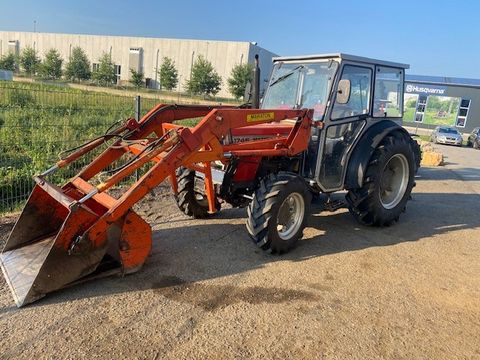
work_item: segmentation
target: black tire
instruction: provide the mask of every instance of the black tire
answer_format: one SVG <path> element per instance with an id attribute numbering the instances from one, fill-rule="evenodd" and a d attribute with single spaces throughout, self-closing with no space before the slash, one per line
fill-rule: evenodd
<path id="1" fill-rule="evenodd" d="M 410 141 L 412 149 L 412 151 L 414 155 L 415 165 L 415 174 L 417 173 L 419 168 L 420 168 L 421 164 L 422 151 L 420 146 L 418 142 L 414 139 L 411 137 L 410 136 Z"/>
<path id="2" fill-rule="evenodd" d="M 478 140 L 474 140 L 472 146 L 474 149 L 480 149 L 480 141 Z"/>
<path id="3" fill-rule="evenodd" d="M 187 215 L 197 219 L 200 218 L 205 218 L 210 216 L 207 198 L 205 194 L 195 189 L 196 176 L 195 171 L 187 168 L 182 167 L 177 169 L 176 174 L 178 186 L 178 191 L 175 197 L 177 205 L 181 211 Z M 216 206 L 217 210 L 220 210 L 220 203 L 216 200 Z"/>
<path id="4" fill-rule="evenodd" d="M 284 253 L 291 249 L 303 235 L 303 231 L 306 225 L 309 212 L 312 195 L 303 178 L 295 174 L 284 172 L 280 172 L 277 174 L 271 174 L 266 178 L 261 180 L 259 188 L 255 192 L 252 200 L 247 208 L 247 220 L 246 225 L 248 233 L 256 244 L 264 250 L 279 254 Z M 297 220 L 292 220 L 292 229 L 283 231 L 278 229 L 279 213 L 282 218 L 285 215 L 286 207 L 290 208 L 286 215 L 295 217 L 296 212 L 292 214 L 292 208 L 296 209 L 299 213 Z"/>
<path id="5" fill-rule="evenodd" d="M 403 134 L 389 134 L 385 137 L 374 152 L 367 167 L 363 185 L 360 189 L 351 189 L 346 196 L 350 213 L 362 224 L 372 226 L 389 226 L 398 220 L 401 213 L 405 210 L 407 201 L 410 199 L 411 191 L 414 186 L 415 160 L 409 141 Z M 382 194 L 387 194 L 387 190 L 382 188 L 389 179 L 392 181 L 400 181 L 397 192 L 391 191 L 394 196 L 392 203 L 384 203 L 384 199 Z M 391 163 L 401 163 L 400 170 L 396 171 L 391 168 Z M 390 178 L 388 178 L 387 170 L 390 172 Z M 408 175 L 404 172 L 408 170 Z"/>

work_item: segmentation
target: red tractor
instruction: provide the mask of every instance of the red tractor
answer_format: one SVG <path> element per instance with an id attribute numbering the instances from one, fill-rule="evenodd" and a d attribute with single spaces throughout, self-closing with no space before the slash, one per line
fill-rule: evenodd
<path id="1" fill-rule="evenodd" d="M 34 301 L 47 293 L 95 275 L 104 270 L 126 273 L 137 271 L 143 264 L 151 249 L 151 228 L 131 208 L 153 188 L 169 177 L 179 207 L 186 215 L 201 218 L 217 212 L 223 202 L 247 209 L 247 232 L 260 248 L 277 253 L 289 251 L 301 237 L 309 214 L 309 206 L 313 196 L 347 190 L 346 200 L 351 213 L 362 225 L 387 226 L 397 221 L 404 210 L 414 184 L 414 174 L 419 163 L 418 146 L 399 124 L 402 118 L 404 73 L 406 65 L 342 54 L 275 58 L 271 77 L 260 105 L 258 65 L 255 69 L 252 104 L 239 107 L 225 107 L 158 105 L 138 121 L 132 119 L 80 147 L 42 174 L 35 177 L 36 185 L 0 256 L 0 264 L 18 306 Z M 77 160 L 108 141 L 106 149 L 69 182 L 59 187 L 45 180 L 49 174 Z M 119 196 L 108 190 L 150 162 L 150 167 L 126 192 Z M 203 117 L 195 127 L 180 126 L 177 120 Z M 384 98 L 393 99 L 380 113 L 374 109 L 376 103 Z M 328 200 L 325 207 L 333 211 L 342 204 Z M 111 164 L 121 164 L 112 170 Z"/>

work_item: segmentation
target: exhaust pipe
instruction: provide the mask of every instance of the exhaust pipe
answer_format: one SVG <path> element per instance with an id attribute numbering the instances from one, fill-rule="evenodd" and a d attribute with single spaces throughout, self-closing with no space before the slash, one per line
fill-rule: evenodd
<path id="1" fill-rule="evenodd" d="M 254 108 L 258 109 L 260 106 L 260 75 L 259 60 L 259 56 L 257 53 L 255 56 L 255 61 L 253 71 L 253 78 L 252 99 L 252 108 Z"/>

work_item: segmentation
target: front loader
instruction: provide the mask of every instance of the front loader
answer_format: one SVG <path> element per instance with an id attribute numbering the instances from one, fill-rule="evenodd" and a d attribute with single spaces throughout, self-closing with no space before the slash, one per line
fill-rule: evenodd
<path id="1" fill-rule="evenodd" d="M 25 305 L 53 291 L 90 278 L 112 273 L 128 274 L 140 269 L 151 251 L 151 228 L 131 207 L 168 177 L 180 210 L 193 217 L 206 217 L 220 210 L 222 202 L 247 209 L 247 232 L 261 249 L 282 254 L 292 248 L 301 236 L 307 220 L 312 195 L 327 193 L 326 209 L 335 210 L 342 204 L 330 201 L 331 192 L 347 189 L 346 199 L 351 213 L 363 224 L 381 226 L 393 224 L 404 210 L 414 184 L 413 177 L 417 163 L 414 142 L 398 123 L 402 116 L 404 65 L 340 54 L 275 59 L 273 72 L 260 108 L 158 105 L 138 121 L 131 119 L 77 149 L 35 179 L 36 184 L 0 255 L 0 264 L 17 306 Z M 62 187 L 48 182 L 48 175 L 76 161 L 107 143 L 106 149 Z M 145 173 L 119 196 L 112 189 L 141 168 Z M 195 127 L 180 126 L 177 120 L 203 118 Z"/>

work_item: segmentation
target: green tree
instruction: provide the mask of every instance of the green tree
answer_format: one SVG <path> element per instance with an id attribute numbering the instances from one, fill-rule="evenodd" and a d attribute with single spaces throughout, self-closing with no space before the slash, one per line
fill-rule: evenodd
<path id="1" fill-rule="evenodd" d="M 158 73 L 160 80 L 160 87 L 170 91 L 176 87 L 178 83 L 178 72 L 172 59 L 168 57 L 164 57 L 162 60 L 162 63 Z"/>
<path id="2" fill-rule="evenodd" d="M 66 66 L 64 74 L 67 79 L 74 81 L 87 80 L 91 78 L 90 63 L 87 56 L 81 47 L 76 47 L 72 49 L 71 56 Z"/>
<path id="3" fill-rule="evenodd" d="M 428 99 L 427 107 L 427 111 L 430 110 L 437 111 L 441 109 L 441 103 L 438 97 L 436 96 L 429 96 Z"/>
<path id="4" fill-rule="evenodd" d="M 43 63 L 41 64 L 40 71 L 41 75 L 46 78 L 53 79 L 59 79 L 62 75 L 62 66 L 63 60 L 59 53 L 56 49 L 50 49 L 46 54 Z"/>
<path id="5" fill-rule="evenodd" d="M 16 56 L 12 53 L 8 53 L 8 54 L 1 57 L 0 60 L 0 69 L 5 70 L 15 71 L 16 69 L 16 65 L 17 61 Z"/>
<path id="6" fill-rule="evenodd" d="M 143 72 L 139 71 L 138 72 L 133 69 L 130 69 L 131 77 L 129 81 L 131 84 L 138 88 L 142 87 L 144 83 L 144 76 Z"/>
<path id="7" fill-rule="evenodd" d="M 111 85 L 116 83 L 116 78 L 114 65 L 111 60 L 109 53 L 104 53 L 100 58 L 98 68 L 94 71 L 92 76 L 95 81 L 99 84 L 103 86 Z"/>
<path id="8" fill-rule="evenodd" d="M 20 56 L 20 64 L 25 72 L 29 75 L 35 75 L 37 71 L 40 60 L 37 54 L 36 50 L 31 47 L 26 47 L 22 52 Z"/>
<path id="9" fill-rule="evenodd" d="M 416 98 L 412 98 L 408 100 L 407 99 L 406 106 L 408 108 L 415 108 L 417 104 L 417 100 Z"/>
<path id="10" fill-rule="evenodd" d="M 193 65 L 191 73 L 191 79 L 187 81 L 186 86 L 189 92 L 197 95 L 200 94 L 207 96 L 211 94 L 215 95 L 220 91 L 221 87 L 221 78 L 215 70 L 210 62 L 203 57 L 204 56 L 199 55 L 197 59 Z"/>
<path id="11" fill-rule="evenodd" d="M 230 78 L 227 79 L 228 88 L 230 93 L 237 99 L 241 98 L 245 92 L 245 88 L 248 82 L 252 80 L 252 72 L 253 68 L 252 65 L 247 63 L 248 64 L 240 64 L 233 67 L 232 69 Z"/>

